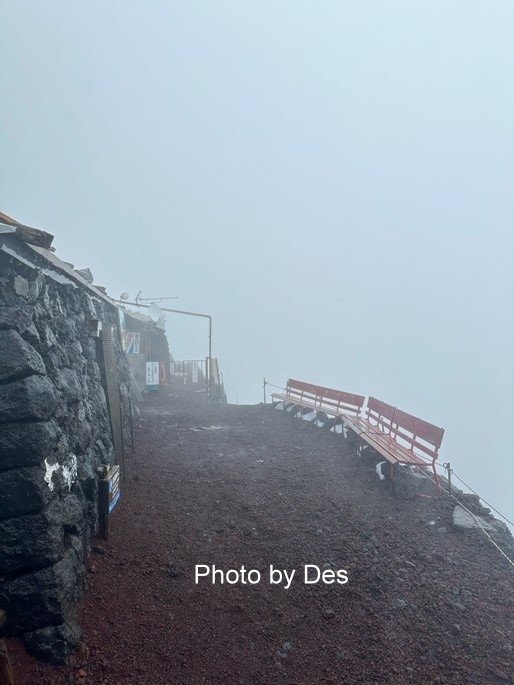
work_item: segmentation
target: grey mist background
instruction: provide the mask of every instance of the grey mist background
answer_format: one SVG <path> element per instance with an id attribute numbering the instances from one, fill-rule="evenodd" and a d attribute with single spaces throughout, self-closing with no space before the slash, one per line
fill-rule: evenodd
<path id="1" fill-rule="evenodd" d="M 485 496 L 513 518 L 513 420 L 514 88 L 514 6 L 511 1 L 408 0 L 304 1 L 87 0 L 83 2 L 7 0 L 1 3 L 1 209 L 22 221 L 53 232 L 59 256 L 91 271 L 110 293 L 180 296 L 171 305 L 214 315 L 214 353 L 220 358 L 230 402 L 255 403 L 262 399 L 262 376 L 282 385 L 289 376 L 378 397 L 446 428 L 442 457 Z M 176 359 L 206 356 L 206 322 L 169 316 L 168 332 Z"/>

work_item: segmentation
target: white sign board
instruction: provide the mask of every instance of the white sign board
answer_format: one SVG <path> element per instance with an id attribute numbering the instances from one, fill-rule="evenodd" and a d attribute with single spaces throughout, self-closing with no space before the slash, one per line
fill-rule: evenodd
<path id="1" fill-rule="evenodd" d="M 159 386 L 159 362 L 146 362 L 146 386 Z"/>

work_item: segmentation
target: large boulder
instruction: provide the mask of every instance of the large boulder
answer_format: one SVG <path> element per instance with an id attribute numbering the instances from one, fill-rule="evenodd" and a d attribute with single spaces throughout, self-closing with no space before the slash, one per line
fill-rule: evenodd
<path id="1" fill-rule="evenodd" d="M 55 497 L 44 511 L 24 516 L 6 519 L 0 522 L 0 575 L 39 568 L 58 562 L 64 556 L 65 546 L 69 547 L 72 542 L 78 541 L 76 552 L 80 560 L 84 557 L 83 541 L 85 517 L 89 514 L 89 506 L 80 488 L 76 486 L 74 491 L 63 497 Z"/>
<path id="2" fill-rule="evenodd" d="M 407 466 L 398 466 L 395 470 L 393 485 L 393 493 L 395 497 L 402 499 L 411 499 L 415 497 L 423 486 L 426 479 L 421 473 Z"/>
<path id="3" fill-rule="evenodd" d="M 476 515 L 474 516 L 461 506 L 456 506 L 453 512 L 452 521 L 454 528 L 461 531 L 466 532 L 476 530 L 480 531 L 481 527 L 491 534 L 496 532 L 492 522 L 480 516 Z"/>
<path id="4" fill-rule="evenodd" d="M 85 569 L 83 565 L 78 559 L 73 549 L 65 557 L 57 563 L 34 572 L 22 575 L 14 579 L 0 582 L 0 604 L 7 614 L 6 633 L 12 635 L 21 632 L 36 630 L 51 625 L 59 625 L 75 617 L 75 607 L 83 588 Z"/>
<path id="5" fill-rule="evenodd" d="M 69 437 L 70 447 L 75 454 L 83 454 L 91 444 L 93 434 L 92 423 L 96 424 L 97 429 L 101 424 L 97 418 L 91 416 L 91 405 L 81 401 L 72 405 L 67 416 L 67 432 Z M 107 420 L 105 423 L 106 430 L 108 426 Z"/>
<path id="6" fill-rule="evenodd" d="M 48 377 L 36 375 L 0 386 L 0 422 L 27 420 L 44 420 L 49 418 L 58 411 L 59 404 L 58 397 L 54 386 Z"/>
<path id="7" fill-rule="evenodd" d="M 8 330 L 12 329 L 16 330 L 22 335 L 30 339 L 35 341 L 39 340 L 39 335 L 31 317 L 30 317 L 26 311 L 18 307 L 7 307 L 0 307 L 0 330 Z"/>
<path id="8" fill-rule="evenodd" d="M 63 507 L 57 497 L 44 512 L 8 519 L 0 522 L 0 575 L 9 574 L 27 569 L 35 569 L 55 563 L 61 558 L 64 552 L 63 541 L 63 528 L 61 522 Z"/>
<path id="9" fill-rule="evenodd" d="M 21 516 L 42 510 L 49 502 L 53 495 L 52 473 L 45 470 L 45 466 L 32 466 L 0 472 L 0 520 Z"/>
<path id="10" fill-rule="evenodd" d="M 377 464 L 383 461 L 383 456 L 376 450 L 370 446 L 366 444 L 361 446 L 360 453 L 360 457 L 363 464 L 375 470 Z M 350 431 L 357 440 L 357 437 L 354 432 Z"/>
<path id="11" fill-rule="evenodd" d="M 73 491 L 61 499 L 61 505 L 62 509 L 61 518 L 65 533 L 82 536 L 84 521 L 84 513 L 87 508 L 87 502 L 79 486 L 75 487 Z"/>
<path id="12" fill-rule="evenodd" d="M 0 381 L 5 381 L 35 374 L 44 374 L 46 369 L 42 358 L 39 353 L 24 340 L 16 330 L 0 330 Z"/>
<path id="13" fill-rule="evenodd" d="M 325 423 L 323 427 L 327 429 L 336 434 L 340 434 L 345 436 L 345 430 L 344 425 L 340 417 L 330 417 Z"/>
<path id="14" fill-rule="evenodd" d="M 73 650 L 78 644 L 81 638 L 81 631 L 77 624 L 73 621 L 69 621 L 56 626 L 51 625 L 38 630 L 24 633 L 23 637 L 28 651 L 38 658 L 56 665 L 67 663 Z"/>
<path id="15" fill-rule="evenodd" d="M 56 386 L 61 392 L 64 398 L 68 404 L 73 404 L 78 402 L 84 398 L 84 390 L 80 382 L 76 372 L 69 368 L 63 368 L 56 373 Z"/>
<path id="16" fill-rule="evenodd" d="M 452 522 L 454 530 L 465 533 L 476 533 L 483 535 L 484 531 L 488 534 L 501 546 L 510 550 L 514 550 L 514 539 L 510 530 L 506 524 L 490 515 L 486 517 L 477 515 L 459 505 L 453 510 Z M 458 498 L 462 500 L 462 493 Z"/>
<path id="17" fill-rule="evenodd" d="M 316 421 L 317 415 L 317 411 L 309 408 L 301 408 L 298 414 L 298 417 L 307 422 L 312 423 Z"/>
<path id="18" fill-rule="evenodd" d="M 85 497 L 88 501 L 96 501 L 97 468 L 100 464 L 100 460 L 96 455 L 95 448 L 89 448 L 81 457 L 78 463 L 78 479 Z"/>
<path id="19" fill-rule="evenodd" d="M 469 510 L 474 514 L 481 516 L 488 515 L 492 511 L 488 508 L 483 506 L 481 503 L 479 495 L 471 493 L 459 492 L 458 497 L 459 501 Z"/>
<path id="20" fill-rule="evenodd" d="M 0 424 L 0 471 L 26 466 L 41 464 L 56 448 L 60 443 L 63 433 L 55 421 L 46 422 L 20 423 L 8 423 Z"/>
<path id="21" fill-rule="evenodd" d="M 27 280 L 23 276 L 19 275 L 15 275 L 12 282 L 12 287 L 16 295 L 21 297 L 28 298 L 29 294 L 29 284 Z"/>

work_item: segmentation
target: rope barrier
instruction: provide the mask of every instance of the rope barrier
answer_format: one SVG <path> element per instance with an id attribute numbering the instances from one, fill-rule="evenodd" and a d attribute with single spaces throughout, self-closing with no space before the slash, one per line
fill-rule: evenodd
<path id="1" fill-rule="evenodd" d="M 288 389 L 282 386 L 276 385 L 272 383 L 268 382 L 270 381 L 265 381 L 265 385 L 268 385 L 272 387 L 286 391 Z"/>
<path id="2" fill-rule="evenodd" d="M 473 518 L 478 525 L 489 540 L 498 550 L 502 555 L 509 563 L 510 565 L 514 567 L 514 563 L 505 553 L 482 525 L 478 518 L 464 505 L 452 494 L 447 491 L 444 487 L 440 486 L 441 490 L 447 494 L 450 498 L 457 502 L 457 504 L 467 511 Z M 423 474 L 436 485 L 437 485 L 436 481 L 429 475 L 426 473 Z"/>
<path id="3" fill-rule="evenodd" d="M 511 521 L 488 502 L 474 490 L 465 482 L 452 470 L 454 477 L 466 487 L 474 494 L 480 498 L 486 505 L 507 522 L 514 527 L 514 523 Z"/>
<path id="4" fill-rule="evenodd" d="M 436 467 L 444 470 L 445 474 L 449 472 L 452 475 L 475 495 L 481 499 L 486 505 L 502 518 L 514 528 L 514 523 L 504 515 L 491 504 L 464 481 L 455 473 L 454 469 L 450 467 L 449 463 L 442 464 L 436 463 Z"/>

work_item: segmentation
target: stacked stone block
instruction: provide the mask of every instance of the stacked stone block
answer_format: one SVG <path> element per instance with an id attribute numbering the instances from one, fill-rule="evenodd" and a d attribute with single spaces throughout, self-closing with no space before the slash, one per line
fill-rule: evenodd
<path id="1" fill-rule="evenodd" d="M 82 286 L 65 279 L 61 283 L 42 269 L 23 264 L 0 253 L 0 607 L 7 612 L 6 634 L 22 634 L 30 650 L 37 655 L 55 662 L 65 661 L 81 637 L 76 618 L 77 603 L 84 588 L 85 565 L 97 515 L 97 472 L 100 464 L 113 464 L 115 459 L 106 398 L 102 381 L 100 341 L 91 335 L 89 319 L 97 319 L 117 327 L 117 309 Z M 130 390 L 129 372 L 119 339 L 115 335 L 115 345 L 121 381 L 125 430 L 129 430 L 128 399 Z"/>

